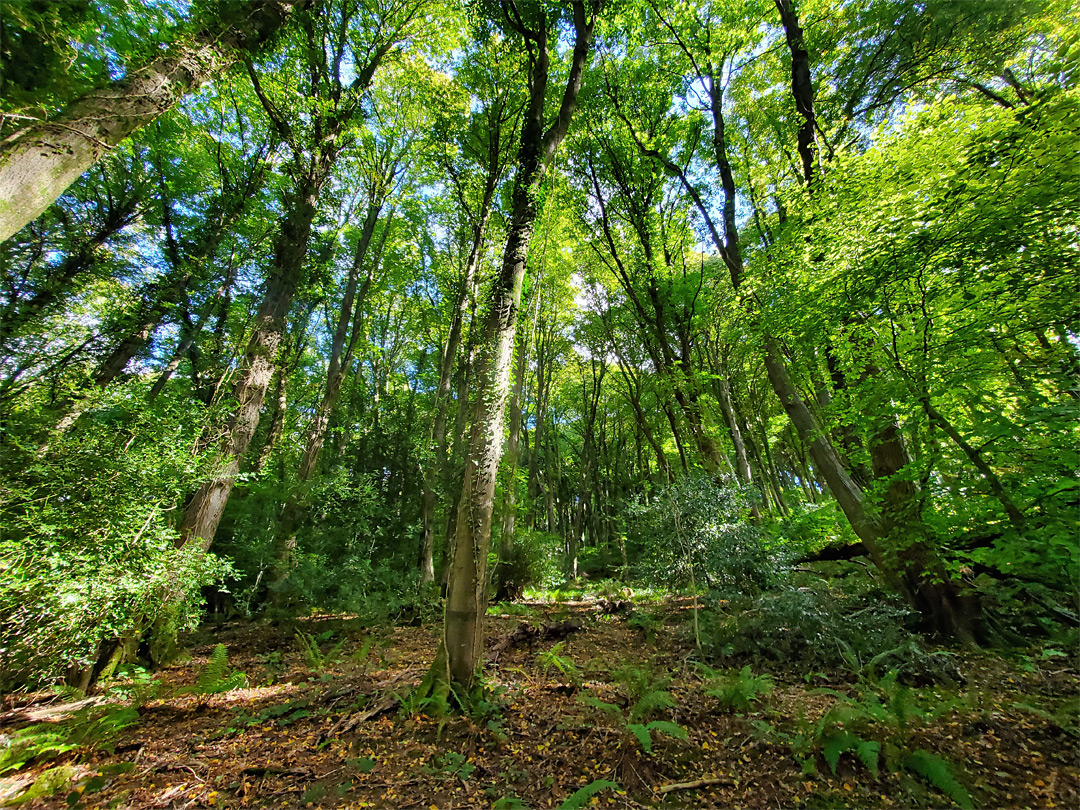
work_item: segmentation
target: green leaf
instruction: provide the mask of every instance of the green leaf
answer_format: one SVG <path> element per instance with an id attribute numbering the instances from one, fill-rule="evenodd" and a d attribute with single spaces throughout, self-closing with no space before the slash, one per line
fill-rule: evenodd
<path id="1" fill-rule="evenodd" d="M 619 790 L 619 784 L 606 780 L 595 780 L 576 791 L 560 804 L 558 810 L 578 810 L 583 807 L 593 796 L 601 791 L 608 789 Z"/>
<path id="2" fill-rule="evenodd" d="M 374 759 L 367 757 L 360 757 L 362 758 L 348 759 L 346 761 L 346 765 L 361 773 L 370 773 L 375 766 L 376 762 Z"/>
<path id="3" fill-rule="evenodd" d="M 947 761 L 922 749 L 918 749 L 905 757 L 903 761 L 903 767 L 923 777 L 953 800 L 964 810 L 974 810 L 974 805 L 970 794 L 956 779 Z"/>

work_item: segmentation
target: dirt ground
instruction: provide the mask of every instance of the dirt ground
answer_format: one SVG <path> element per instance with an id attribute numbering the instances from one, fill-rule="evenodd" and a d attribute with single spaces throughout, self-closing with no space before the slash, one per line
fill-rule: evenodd
<path id="1" fill-rule="evenodd" d="M 161 672 L 158 696 L 140 706 L 138 724 L 120 733 L 110 752 L 81 749 L 0 777 L 0 803 L 11 802 L 50 769 L 63 768 L 54 794 L 22 803 L 23 807 L 206 808 L 557 808 L 588 784 L 598 789 L 579 806 L 631 808 L 956 807 L 947 795 L 908 771 L 882 769 L 878 778 L 848 752 L 840 757 L 836 775 L 819 755 L 816 774 L 805 774 L 788 739 L 800 716 L 812 723 L 836 698 L 818 687 L 849 688 L 839 675 L 810 678 L 761 665 L 776 681 L 774 693 L 744 715 L 725 710 L 706 691 L 690 660 L 693 647 L 684 627 L 685 605 L 669 605 L 666 624 L 649 640 L 622 615 L 605 615 L 592 603 L 534 604 L 528 613 L 487 617 L 486 632 L 496 642 L 526 621 L 537 628 L 570 619 L 582 625 L 562 642 L 523 643 L 502 651 L 486 667 L 493 696 L 471 717 L 436 718 L 400 711 L 396 704 L 420 682 L 436 650 L 437 627 L 366 627 L 356 619 L 325 616 L 302 620 L 295 626 L 323 641 L 318 660 L 303 655 L 292 626 L 242 622 L 206 626 L 188 640 L 190 660 Z M 955 693 L 963 706 L 928 723 L 914 723 L 907 744 L 947 759 L 977 807 L 1080 807 L 1079 741 L 1048 712 L 1029 707 L 1058 705 L 1078 693 L 1078 674 L 1066 657 L 1027 660 L 969 652 L 958 657 L 965 682 Z M 624 724 L 580 700 L 583 695 L 623 706 L 612 670 L 628 664 L 668 676 L 674 705 L 659 716 L 685 729 L 686 740 L 655 733 L 651 754 L 644 752 Z M 218 642 L 226 645 L 230 666 L 247 674 L 247 687 L 205 696 L 190 690 Z M 0 722 L 8 733 L 30 721 L 64 716 L 40 695 L 7 700 Z M 618 783 L 604 789 L 595 779 Z"/>

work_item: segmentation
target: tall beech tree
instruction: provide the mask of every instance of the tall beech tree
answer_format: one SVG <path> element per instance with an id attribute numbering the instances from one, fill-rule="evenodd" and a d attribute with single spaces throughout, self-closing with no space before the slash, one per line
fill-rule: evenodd
<path id="1" fill-rule="evenodd" d="M 551 62 L 550 51 L 559 32 L 559 18 L 541 3 L 507 1 L 501 4 L 499 25 L 519 39 L 528 59 L 528 95 L 516 161 L 506 246 L 500 268 L 487 292 L 471 418 L 466 464 L 449 572 L 443 634 L 439 654 L 432 667 L 432 680 L 446 690 L 452 685 L 468 692 L 473 685 L 482 645 L 482 624 L 487 602 L 487 555 L 490 544 L 496 475 L 502 451 L 504 413 L 508 392 L 519 305 L 530 243 L 540 208 L 542 185 L 557 150 L 567 135 L 576 106 L 602 1 L 572 0 L 570 14 L 574 44 L 565 86 L 554 118 L 549 125 L 545 112 Z"/>
<path id="2" fill-rule="evenodd" d="M 449 326 L 439 355 L 438 378 L 431 422 L 429 446 L 434 458 L 423 469 L 422 512 L 423 532 L 420 547 L 421 584 L 434 582 L 435 514 L 438 488 L 447 480 L 450 448 L 448 437 L 451 386 L 467 324 L 468 308 L 480 269 L 493 211 L 497 204 L 496 195 L 513 155 L 516 123 L 523 103 L 521 89 L 507 79 L 507 67 L 521 58 L 506 43 L 489 36 L 473 58 L 462 67 L 462 85 L 477 95 L 481 107 L 459 125 L 460 143 L 450 143 L 435 156 L 439 167 L 448 177 L 452 190 L 465 252 L 463 268 L 451 289 Z M 451 501 L 449 508 L 454 510 L 457 501 Z"/>

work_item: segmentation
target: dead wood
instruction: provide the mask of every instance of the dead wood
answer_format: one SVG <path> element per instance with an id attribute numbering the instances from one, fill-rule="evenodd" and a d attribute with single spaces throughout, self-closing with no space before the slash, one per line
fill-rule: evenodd
<path id="1" fill-rule="evenodd" d="M 601 599 L 593 610 L 601 615 L 629 615 L 633 612 L 634 608 L 633 602 L 629 600 L 613 600 Z"/>
<path id="2" fill-rule="evenodd" d="M 537 627 L 531 625 L 526 622 L 521 622 L 517 628 L 504 636 L 494 639 L 490 642 L 491 652 L 491 660 L 495 662 L 502 653 L 516 646 L 527 644 L 531 645 L 539 641 L 561 640 L 583 629 L 580 622 L 573 620 L 568 620 L 559 623 Z"/>
<path id="3" fill-rule="evenodd" d="M 400 698 L 395 694 L 384 695 L 373 707 L 343 717 L 330 729 L 320 737 L 320 743 L 349 732 L 370 720 L 396 710 L 400 705 Z"/>
<path id="4" fill-rule="evenodd" d="M 735 785 L 734 779 L 730 777 L 712 777 L 677 783 L 673 783 L 661 786 L 656 791 L 661 794 L 665 794 L 676 791 L 700 789 L 698 788 L 720 785 Z"/>

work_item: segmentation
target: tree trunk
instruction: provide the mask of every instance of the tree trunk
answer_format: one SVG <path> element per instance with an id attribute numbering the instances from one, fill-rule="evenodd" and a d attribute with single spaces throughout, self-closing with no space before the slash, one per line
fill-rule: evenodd
<path id="1" fill-rule="evenodd" d="M 164 369 L 163 368 L 148 395 L 148 400 L 153 401 L 160 393 L 166 384 L 195 343 L 215 305 L 221 305 L 223 310 L 222 318 L 226 317 L 231 296 L 232 285 L 235 281 L 235 268 L 230 268 L 229 274 L 225 281 L 218 289 L 215 295 L 207 299 L 203 306 L 198 314 L 198 320 L 191 329 L 187 329 L 173 353 L 172 357 Z"/>
<path id="2" fill-rule="evenodd" d="M 803 165 L 803 178 L 809 190 L 813 193 L 814 187 L 815 130 L 816 120 L 814 105 L 814 95 L 809 64 L 809 55 L 804 43 L 803 33 L 794 4 L 794 0 L 775 0 L 785 32 L 786 40 L 792 60 L 792 71 L 791 88 L 798 112 L 804 118 L 797 135 L 798 151 Z"/>
<path id="3" fill-rule="evenodd" d="M 259 474 L 264 470 L 281 435 L 287 410 L 287 373 L 283 363 L 279 363 L 276 370 L 271 408 L 271 418 L 266 437 L 254 466 L 254 471 Z"/>
<path id="4" fill-rule="evenodd" d="M 109 86 L 90 92 L 70 105 L 53 121 L 41 121 L 19 132 L 0 145 L 0 242 L 7 239 L 46 210 L 69 186 L 106 153 L 138 129 L 169 110 L 188 93 L 220 73 L 236 60 L 238 52 L 254 52 L 273 36 L 302 0 L 252 0 L 236 12 L 222 15 L 218 23 L 196 34 L 191 40 L 174 43 L 164 55 Z"/>
<path id="5" fill-rule="evenodd" d="M 212 477 L 200 487 L 186 507 L 180 526 L 179 546 L 196 541 L 204 550 L 209 548 L 239 472 L 241 461 L 257 428 L 264 398 L 273 374 L 275 358 L 292 300 L 300 280 L 313 221 L 315 216 L 318 193 L 326 177 L 309 175 L 302 180 L 276 242 L 272 269 L 255 320 L 255 327 L 248 343 L 240 376 L 234 390 L 237 406 L 213 466 Z"/>
<path id="6" fill-rule="evenodd" d="M 482 255 L 484 238 L 499 171 L 497 165 L 489 169 L 477 223 L 474 227 L 470 250 L 440 363 L 440 373 L 434 406 L 434 414 L 428 444 L 435 456 L 422 470 L 422 536 L 420 558 L 420 584 L 425 585 L 434 581 L 435 512 L 437 501 L 435 486 L 446 479 L 447 457 L 447 418 L 453 371 L 457 362 L 469 302 Z"/>
<path id="7" fill-rule="evenodd" d="M 446 677 L 467 694 L 472 688 L 481 653 L 483 616 L 486 609 L 487 557 L 490 542 L 494 492 L 502 445 L 503 419 L 509 386 L 517 318 L 528 250 L 538 213 L 540 187 L 545 171 L 569 127 L 590 49 L 595 17 L 587 21 L 583 0 L 573 0 L 575 41 L 571 66 L 558 115 L 551 127 L 544 132 L 544 107 L 548 78 L 548 32 L 543 17 L 538 31 L 520 31 L 533 42 L 529 102 L 524 118 L 512 198 L 512 210 L 502 265 L 491 290 L 478 370 L 475 401 L 447 591 L 443 643 L 446 653 Z"/>
<path id="8" fill-rule="evenodd" d="M 514 538 L 516 514 L 518 447 L 522 422 L 522 394 L 527 373 L 527 365 L 529 337 L 527 333 L 519 340 L 513 390 L 510 405 L 510 421 L 505 453 L 506 460 L 505 473 L 505 483 L 498 558 L 499 563 L 496 575 L 496 601 L 511 601 L 519 597 L 523 584 L 515 580 L 515 547 Z"/>

